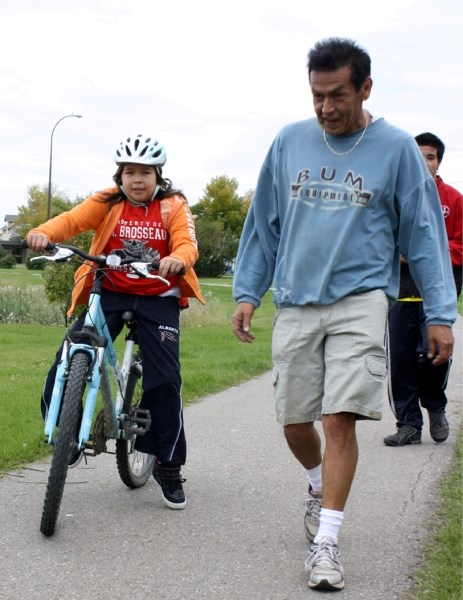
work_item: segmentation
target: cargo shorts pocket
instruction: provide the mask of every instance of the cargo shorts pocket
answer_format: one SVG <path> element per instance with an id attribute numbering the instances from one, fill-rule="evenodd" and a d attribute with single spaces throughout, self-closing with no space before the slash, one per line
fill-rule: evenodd
<path id="1" fill-rule="evenodd" d="M 386 377 L 386 361 L 385 357 L 377 356 L 366 356 L 366 362 L 367 368 L 370 374 L 376 377 L 383 379 Z"/>

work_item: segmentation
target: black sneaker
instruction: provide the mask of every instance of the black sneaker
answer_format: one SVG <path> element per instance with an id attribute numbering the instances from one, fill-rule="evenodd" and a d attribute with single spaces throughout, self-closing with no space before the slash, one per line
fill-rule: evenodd
<path id="1" fill-rule="evenodd" d="M 449 434 L 449 425 L 444 411 L 438 412 L 428 411 L 429 418 L 430 434 L 433 440 L 437 443 L 444 442 L 448 438 Z"/>
<path id="2" fill-rule="evenodd" d="M 73 448 L 69 459 L 68 466 L 69 468 L 73 468 L 79 465 L 82 460 L 84 456 L 84 454 L 83 450 L 79 450 L 76 443 Z M 51 444 L 54 448 L 54 442 L 52 439 Z M 43 441 L 48 444 L 48 440 L 46 439 Z"/>
<path id="3" fill-rule="evenodd" d="M 71 453 L 70 459 L 68 464 L 69 468 L 73 468 L 79 465 L 84 455 L 83 450 L 79 449 L 78 449 L 77 445 L 75 445 Z"/>
<path id="4" fill-rule="evenodd" d="M 169 508 L 176 509 L 183 509 L 186 504 L 186 500 L 182 483 L 186 480 L 181 477 L 180 471 L 181 467 L 177 465 L 173 465 L 168 463 L 160 464 L 156 459 L 153 469 L 153 476 L 161 491 L 164 502 Z"/>
<path id="5" fill-rule="evenodd" d="M 397 433 L 387 436 L 383 440 L 385 445 L 390 446 L 403 446 L 409 444 L 415 445 L 421 443 L 421 431 L 409 425 L 398 428 Z"/>

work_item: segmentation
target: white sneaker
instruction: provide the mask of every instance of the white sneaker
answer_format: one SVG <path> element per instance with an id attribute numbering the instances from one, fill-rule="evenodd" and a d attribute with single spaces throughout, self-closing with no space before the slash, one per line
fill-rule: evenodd
<path id="1" fill-rule="evenodd" d="M 316 543 L 314 543 L 310 546 L 309 555 L 305 563 L 305 569 L 309 574 L 308 586 L 312 589 L 327 590 L 340 590 L 344 588 L 343 569 L 340 562 L 340 554 L 338 544 L 331 538 L 327 537 L 323 537 Z"/>
<path id="2" fill-rule="evenodd" d="M 310 486 L 308 492 L 310 497 L 304 503 L 306 508 L 306 512 L 304 518 L 304 524 L 305 534 L 308 540 L 312 543 L 315 537 L 318 532 L 320 520 L 320 513 L 322 502 L 322 493 L 313 492 Z"/>

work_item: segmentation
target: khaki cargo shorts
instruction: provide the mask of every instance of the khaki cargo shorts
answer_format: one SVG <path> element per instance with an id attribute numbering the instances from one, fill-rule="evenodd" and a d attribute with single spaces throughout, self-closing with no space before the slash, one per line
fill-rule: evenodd
<path id="1" fill-rule="evenodd" d="M 380 289 L 362 294 L 349 296 L 327 306 L 315 305 L 300 306 L 278 309 L 275 318 L 272 347 L 274 394 L 277 421 L 283 425 L 320 420 L 322 415 L 343 412 L 355 413 L 360 418 L 381 420 L 386 376 L 385 333 L 388 309 L 388 299 Z"/>

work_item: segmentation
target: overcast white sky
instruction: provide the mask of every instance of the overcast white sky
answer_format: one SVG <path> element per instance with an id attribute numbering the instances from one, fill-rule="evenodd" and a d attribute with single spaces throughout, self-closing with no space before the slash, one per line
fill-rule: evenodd
<path id="1" fill-rule="evenodd" d="M 74 112 L 83 118 L 65 118 L 56 128 L 53 139 L 53 183 L 74 198 L 112 185 L 114 148 L 125 135 L 152 133 L 166 146 L 168 161 L 163 173 L 186 193 L 191 205 L 199 199 L 212 176 L 224 175 L 238 178 L 240 194 L 255 186 L 258 172 L 271 140 L 285 123 L 314 116 L 305 65 L 308 50 L 320 38 L 335 35 L 356 39 L 372 57 L 373 92 L 365 107 L 414 135 L 428 130 L 440 136 L 448 148 L 440 172 L 444 180 L 463 191 L 463 17 L 461 0 L 330 0 L 319 2 L 304 0 L 167 0 L 0 0 L 0 226 L 5 214 L 16 214 L 19 206 L 27 203 L 27 187 L 33 184 L 47 185 L 51 130 L 60 117 Z"/>

